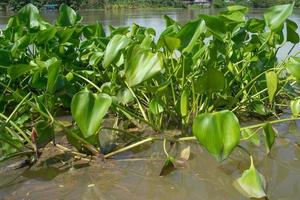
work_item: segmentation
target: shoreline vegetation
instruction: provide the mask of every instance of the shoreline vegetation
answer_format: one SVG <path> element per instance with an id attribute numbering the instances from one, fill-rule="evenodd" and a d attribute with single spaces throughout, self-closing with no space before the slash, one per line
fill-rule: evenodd
<path id="1" fill-rule="evenodd" d="M 274 6 L 266 10 L 262 18 L 247 18 L 249 8 L 239 5 L 231 5 L 216 15 L 200 14 L 193 19 L 182 25 L 168 16 L 164 16 L 165 28 L 158 36 L 154 27 L 144 27 L 134 23 L 129 27 L 118 27 L 110 26 L 107 32 L 99 21 L 93 24 L 83 24 L 81 15 L 66 4 L 61 4 L 56 21 L 51 24 L 41 16 L 38 8 L 32 4 L 27 4 L 11 17 L 5 29 L 0 32 L 0 162 L 17 157 L 26 157 L 30 164 L 36 163 L 47 145 L 54 148 L 58 147 L 78 155 L 90 155 L 94 158 L 112 158 L 118 154 L 157 140 L 163 141 L 162 145 L 166 160 L 163 168 L 175 167 L 179 162 L 187 162 L 190 152 L 189 146 L 183 150 L 180 158 L 172 155 L 169 147 L 185 141 L 195 140 L 203 149 L 220 163 L 229 158 L 237 148 L 243 149 L 250 157 L 241 156 L 237 159 L 251 161 L 250 168 L 245 170 L 234 183 L 248 198 L 260 198 L 267 197 L 266 179 L 255 167 L 249 145 L 262 150 L 264 156 L 269 156 L 279 135 L 275 125 L 279 123 L 293 123 L 300 120 L 300 51 L 294 54 L 292 50 L 298 45 L 300 40 L 297 23 L 289 19 L 293 12 L 294 3 Z M 291 46 L 284 59 L 278 59 L 278 51 L 287 44 Z M 247 126 L 241 126 L 244 118 L 248 120 L 254 118 L 261 119 L 259 123 Z M 65 137 L 67 145 L 55 145 L 59 137 Z M 60 118 L 71 115 L 71 123 L 66 123 Z M 175 134 L 165 134 L 173 130 L 180 130 Z M 286 118 L 281 118 L 284 112 Z"/>
<path id="2" fill-rule="evenodd" d="M 108 9 L 106 10 L 115 9 L 126 9 L 149 8 L 158 8 L 162 9 L 175 8 L 188 8 L 192 9 L 207 8 L 226 8 L 226 6 L 237 4 L 249 7 L 256 8 L 267 8 L 279 4 L 294 3 L 294 7 L 300 7 L 300 0 L 235 0 L 209 0 L 195 1 L 173 0 L 0 0 L 0 10 L 13 10 L 17 11 L 28 3 L 31 3 L 39 8 L 47 9 L 56 10 L 61 3 L 64 3 L 68 5 L 77 10 L 80 9 Z"/>

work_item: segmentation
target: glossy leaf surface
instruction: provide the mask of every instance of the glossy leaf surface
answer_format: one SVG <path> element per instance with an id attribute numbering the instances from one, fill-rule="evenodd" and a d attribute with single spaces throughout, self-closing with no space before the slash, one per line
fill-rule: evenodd
<path id="1" fill-rule="evenodd" d="M 283 5 L 280 5 L 274 6 L 270 8 L 265 12 L 264 17 L 265 20 L 267 25 L 270 29 L 274 31 L 275 30 L 282 26 L 286 19 L 292 14 L 293 10 L 293 4 L 287 4 Z"/>
<path id="2" fill-rule="evenodd" d="M 252 156 L 251 159 L 251 165 L 249 169 L 244 171 L 241 177 L 236 180 L 234 184 L 241 193 L 250 198 L 262 198 L 267 196 L 265 191 L 266 189 L 266 182 L 264 176 L 254 167 Z"/>
<path id="3" fill-rule="evenodd" d="M 85 138 L 87 138 L 97 133 L 97 132 L 101 125 L 101 122 L 103 118 L 107 112 L 112 102 L 111 97 L 105 94 L 95 94 L 89 91 L 85 90 L 78 93 L 73 97 L 71 105 L 71 111 L 72 115 L 78 126 Z"/>
<path id="4" fill-rule="evenodd" d="M 138 46 L 135 46 L 132 50 L 129 56 L 126 64 L 125 73 L 126 81 L 130 87 L 137 85 L 142 82 L 150 78 L 159 72 L 163 69 L 163 63 L 162 56 L 158 53 L 152 53 L 151 51 L 143 49 Z"/>
<path id="5" fill-rule="evenodd" d="M 221 161 L 227 158 L 234 149 L 238 144 L 240 140 L 240 129 L 239 122 L 236 116 L 232 112 L 228 111 L 220 111 L 220 112 L 201 114 L 196 117 L 193 123 L 193 133 L 201 144 L 206 148 L 208 152 L 214 156 L 217 160 Z"/>

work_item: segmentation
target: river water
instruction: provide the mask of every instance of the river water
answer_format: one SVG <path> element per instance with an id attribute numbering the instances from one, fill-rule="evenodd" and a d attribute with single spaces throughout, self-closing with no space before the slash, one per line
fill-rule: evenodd
<path id="1" fill-rule="evenodd" d="M 185 167 L 174 171 L 163 177 L 158 177 L 165 158 L 160 142 L 141 146 L 133 151 L 124 153 L 106 162 L 90 163 L 82 161 L 73 163 L 71 158 L 60 153 L 53 158 L 47 158 L 38 165 L 28 170 L 22 169 L 0 174 L 0 199 L 41 199 L 104 199 L 141 200 L 139 199 L 184 200 L 192 199 L 199 200 L 238 200 L 247 199 L 238 192 L 232 185 L 233 181 L 241 175 L 242 171 L 249 167 L 249 158 L 246 153 L 237 149 L 230 158 L 221 164 L 215 160 L 195 142 L 183 143 L 177 145 L 173 153 L 175 155 L 179 153 L 181 149 L 191 145 L 191 156 Z M 252 145 L 242 144 L 253 154 L 256 167 L 266 178 L 268 185 L 267 192 L 270 200 L 274 199 L 299 200 L 300 193 L 300 123 L 291 122 L 277 126 L 279 136 L 270 155 L 266 155 L 263 143 L 259 148 Z M 139 9 L 137 10 L 119 10 L 105 11 L 101 10 L 81 11 L 84 23 L 93 23 L 99 20 L 107 29 L 108 25 L 119 26 L 129 26 L 133 23 L 156 28 L 158 35 L 164 28 L 163 15 L 167 15 L 182 23 L 194 18 L 200 13 L 215 14 L 218 10 L 202 9 L 165 9 Z M 49 11 L 41 13 L 48 21 L 54 22 L 57 15 L 56 11 Z M 4 27 L 11 13 L 0 13 L 0 26 Z M 300 10 L 295 10 L 291 18 L 300 26 Z M 250 10 L 249 16 L 262 17 L 263 10 Z M 283 49 L 281 54 L 282 58 L 287 49 Z M 297 46 L 294 51 L 300 50 Z"/>

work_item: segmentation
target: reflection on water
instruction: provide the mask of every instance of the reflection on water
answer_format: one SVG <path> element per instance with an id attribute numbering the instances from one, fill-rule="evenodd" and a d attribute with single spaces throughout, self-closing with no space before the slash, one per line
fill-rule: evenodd
<path id="1" fill-rule="evenodd" d="M 202 200 L 210 199 L 215 200 L 241 200 L 246 199 L 233 187 L 232 182 L 241 175 L 242 171 L 249 167 L 249 156 L 243 151 L 236 149 L 227 161 L 219 163 L 213 158 L 195 142 L 186 142 L 175 145 L 171 152 L 175 156 L 179 154 L 181 150 L 190 145 L 192 154 L 185 168 L 176 170 L 163 177 L 158 177 L 165 158 L 161 141 L 138 148 L 133 152 L 127 152 L 111 160 L 104 162 L 96 161 L 92 163 L 70 164 L 68 155 L 64 158 L 61 154 L 55 158 L 50 158 L 44 161 L 38 166 L 26 171 L 14 172 L 13 176 L 6 174 L 0 174 L 0 199 L 49 199 L 49 195 L 53 199 L 121 199 L 125 200 L 155 199 L 166 200 L 170 199 L 179 200 L 197 199 Z M 265 176 L 268 183 L 267 193 L 270 199 L 282 199 L 297 200 L 300 196 L 300 148 L 297 144 L 300 140 L 300 123 L 291 122 L 276 127 L 279 133 L 276 143 L 269 156 L 266 155 L 264 146 L 256 147 L 250 144 L 243 144 L 253 155 L 257 169 Z"/>

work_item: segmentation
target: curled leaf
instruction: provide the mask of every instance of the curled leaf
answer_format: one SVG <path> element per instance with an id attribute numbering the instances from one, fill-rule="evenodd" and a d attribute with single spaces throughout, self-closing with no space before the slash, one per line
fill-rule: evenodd
<path id="1" fill-rule="evenodd" d="M 251 155 L 251 165 L 249 169 L 244 171 L 241 177 L 237 179 L 234 183 L 234 186 L 244 195 L 250 198 L 262 198 L 267 196 L 265 191 L 266 189 L 266 182 L 264 176 L 260 173 L 256 169 L 253 163 L 253 159 Z"/>

